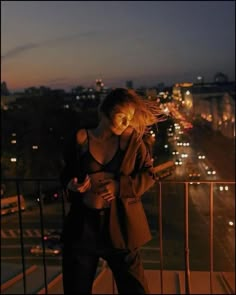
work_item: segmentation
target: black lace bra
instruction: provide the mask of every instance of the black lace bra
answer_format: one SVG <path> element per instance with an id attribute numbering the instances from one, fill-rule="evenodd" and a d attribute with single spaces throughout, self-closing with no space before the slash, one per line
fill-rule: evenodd
<path id="1" fill-rule="evenodd" d="M 119 172 L 119 169 L 123 159 L 124 155 L 124 151 L 120 147 L 120 135 L 118 138 L 118 144 L 117 151 L 109 162 L 105 164 L 102 164 L 94 158 L 90 151 L 90 144 L 88 132 L 87 133 L 87 145 L 88 147 L 86 151 L 81 155 L 80 160 L 80 167 L 85 173 L 90 174 L 96 173 L 99 172 L 106 172 L 113 173 L 115 174 Z"/>

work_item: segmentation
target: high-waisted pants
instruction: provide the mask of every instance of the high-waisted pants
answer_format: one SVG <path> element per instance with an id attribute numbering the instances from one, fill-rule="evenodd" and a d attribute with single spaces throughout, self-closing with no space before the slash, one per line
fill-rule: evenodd
<path id="1" fill-rule="evenodd" d="M 114 249 L 111 244 L 108 231 L 109 217 L 109 209 L 101 210 L 85 208 L 83 214 L 83 224 L 79 239 L 78 240 L 71 238 L 73 235 L 76 236 L 76 225 L 71 224 L 72 228 L 71 237 L 67 241 L 67 237 L 64 242 L 62 266 L 63 272 L 63 280 L 64 294 L 92 294 L 92 289 L 100 256 L 106 261 L 112 272 L 114 277 L 119 294 L 149 294 L 147 282 L 144 275 L 144 271 L 139 251 L 138 249 L 132 251 L 128 249 Z M 113 283 L 108 281 L 107 284 L 111 284 Z"/>

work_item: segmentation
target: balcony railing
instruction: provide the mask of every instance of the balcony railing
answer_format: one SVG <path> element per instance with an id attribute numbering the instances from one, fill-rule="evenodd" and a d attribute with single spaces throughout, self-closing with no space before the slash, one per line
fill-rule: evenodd
<path id="1" fill-rule="evenodd" d="M 160 279 L 160 293 L 165 295 L 164 284 L 164 278 L 163 274 L 165 270 L 176 270 L 176 268 L 184 272 L 184 285 L 185 294 L 191 294 L 196 293 L 191 284 L 191 274 L 192 268 L 209 274 L 209 284 L 210 294 L 217 293 L 214 287 L 214 272 L 217 271 L 221 274 L 221 279 L 228 293 L 235 294 L 235 281 L 229 281 L 225 275 L 227 273 L 235 274 L 235 246 L 234 242 L 235 232 L 235 181 L 203 181 L 190 183 L 186 181 L 167 180 L 156 183 L 146 194 L 142 200 L 155 238 L 150 242 L 152 247 L 159 251 L 159 266 L 155 268 L 159 271 Z M 43 247 L 43 253 L 42 257 L 43 267 L 43 288 L 41 286 L 36 293 L 40 293 L 49 294 L 50 283 L 48 280 L 48 266 L 45 251 L 45 243 L 44 239 L 45 231 L 45 211 L 47 208 L 43 201 L 43 194 L 45 190 L 45 186 L 49 184 L 55 186 L 62 192 L 58 179 L 34 179 L 36 178 L 22 179 L 19 178 L 15 179 L 2 179 L 2 183 L 6 185 L 10 183 L 15 185 L 16 193 L 18 197 L 18 208 L 21 208 L 21 203 L 20 195 L 27 195 L 28 191 L 34 186 L 33 194 L 33 199 L 27 198 L 26 201 L 36 208 L 40 218 L 39 223 L 41 240 Z M 196 263 L 191 265 L 190 248 L 198 247 L 193 244 L 200 242 L 199 238 L 194 240 L 191 237 L 199 231 L 195 226 L 198 221 L 203 225 L 203 229 L 208 227 L 208 238 L 205 237 L 203 232 L 198 233 L 200 240 L 206 239 L 207 249 L 208 254 L 204 254 L 202 259 L 207 258 L 209 263 L 202 263 L 196 258 Z M 20 209 L 18 212 L 19 233 L 21 254 L 22 282 L 22 290 L 20 293 L 28 294 L 29 289 L 27 286 L 27 272 L 25 252 L 24 224 L 23 220 L 24 214 Z M 182 257 L 178 249 L 177 254 L 171 257 L 165 256 L 165 251 L 172 251 L 165 236 L 170 231 L 176 230 L 177 241 L 183 235 L 183 241 L 177 245 L 183 245 L 182 252 Z M 63 195 L 54 203 L 58 205 L 61 200 L 60 204 L 61 222 L 68 209 Z M 9 281 L 1 282 L 1 293 L 4 294 L 8 292 L 9 288 L 12 284 Z M 216 248 L 215 241 L 224 238 L 220 243 L 222 249 Z M 216 257 L 217 253 L 222 253 L 221 262 L 217 264 Z M 112 291 L 115 295 L 115 284 L 111 275 L 112 281 Z M 174 263 L 176 256 L 185 258 Z M 198 219 L 194 221 L 192 214 L 196 215 Z M 147 264 L 144 269 L 150 269 Z M 226 234 L 221 236 L 224 229 Z M 5 261 L 3 256 L 0 261 Z M 227 185 L 228 190 L 224 191 Z M 102 266 L 106 267 L 105 262 Z M 165 260 L 167 257 L 168 263 Z M 190 247 L 190 240 L 192 244 Z"/>

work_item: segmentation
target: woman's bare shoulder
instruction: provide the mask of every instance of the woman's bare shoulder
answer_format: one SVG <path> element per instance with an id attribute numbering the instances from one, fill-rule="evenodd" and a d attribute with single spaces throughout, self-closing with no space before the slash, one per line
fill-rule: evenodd
<path id="1" fill-rule="evenodd" d="M 76 143 L 81 145 L 85 143 L 87 139 L 87 133 L 86 129 L 79 129 L 76 133 Z"/>

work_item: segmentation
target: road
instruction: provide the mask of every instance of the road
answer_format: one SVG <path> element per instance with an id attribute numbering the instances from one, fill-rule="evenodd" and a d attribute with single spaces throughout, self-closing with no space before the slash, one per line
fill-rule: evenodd
<path id="1" fill-rule="evenodd" d="M 193 146 L 197 149 L 204 152 L 209 160 L 216 169 L 221 172 L 221 180 L 235 180 L 235 138 L 227 138 L 222 135 L 218 132 L 209 130 L 208 128 L 198 124 L 190 131 L 190 135 L 192 142 Z"/>
<path id="2" fill-rule="evenodd" d="M 170 143 L 174 149 L 179 151 L 178 157 L 185 152 L 189 156 L 183 159 L 183 166 L 177 166 L 174 178 L 175 180 L 181 179 L 185 180 L 188 179 L 188 163 L 191 162 L 201 174 L 200 180 L 205 181 L 216 181 L 212 185 L 205 183 L 189 185 L 189 194 L 190 202 L 194 207 L 198 214 L 199 220 L 203 220 L 209 231 L 210 213 L 210 189 L 212 189 L 213 197 L 212 209 L 213 221 L 213 232 L 215 245 L 224 252 L 225 262 L 222 261 L 221 256 L 218 252 L 216 246 L 214 249 L 214 266 L 219 270 L 223 265 L 231 269 L 235 268 L 234 260 L 235 256 L 235 240 L 234 236 L 235 230 L 235 183 L 229 184 L 217 183 L 217 180 L 222 180 L 226 177 L 225 170 L 225 165 L 221 164 L 223 159 L 219 158 L 216 165 L 212 161 L 212 156 L 216 157 L 219 152 L 219 149 L 214 150 L 214 145 L 216 141 L 222 143 L 222 138 L 219 139 L 219 135 L 212 135 L 211 138 L 217 138 L 218 139 L 211 142 L 212 148 L 211 156 L 207 153 L 203 152 L 202 144 L 204 144 L 204 140 L 201 140 L 199 144 L 196 143 L 197 133 L 195 129 L 195 137 L 193 136 L 193 132 L 184 134 L 184 141 L 190 142 L 190 146 L 180 146 L 176 143 L 182 141 L 170 139 Z M 205 168 L 205 167 L 211 167 L 216 171 L 216 175 L 208 175 Z M 224 151 L 223 149 L 220 153 L 225 152 L 232 156 L 233 152 L 232 145 L 228 145 L 228 148 Z M 207 157 L 204 159 L 198 159 L 197 155 L 199 151 Z M 229 162 L 227 167 L 232 171 L 233 163 Z M 220 190 L 220 186 L 226 187 L 227 184 L 228 191 Z M 210 138 L 208 133 L 208 141 Z M 210 145 L 208 142 L 208 148 Z"/>
<path id="3" fill-rule="evenodd" d="M 17 263 L 21 263 L 21 246 L 20 233 L 18 213 L 13 214 L 15 215 L 3 216 L 1 221 L 2 225 L 1 230 L 1 255 L 2 261 L 6 262 Z M 32 246 L 40 243 L 42 239 L 40 219 L 40 214 L 39 207 L 35 207 L 28 211 L 22 212 L 23 232 L 24 254 L 27 264 L 42 264 L 42 257 L 34 256 L 30 253 L 30 249 Z M 62 225 L 62 207 L 59 200 L 57 204 L 45 206 L 44 211 L 44 230 L 45 234 L 48 230 L 60 229 Z M 61 259 L 60 255 L 59 257 L 45 257 L 48 264 L 52 265 L 55 264 L 56 266 Z"/>

